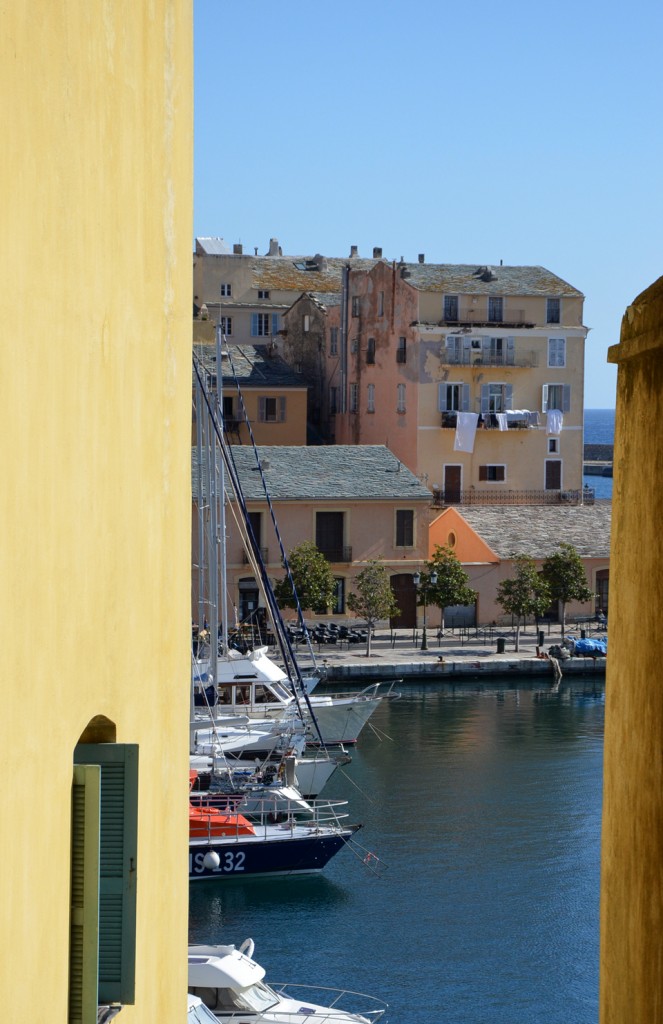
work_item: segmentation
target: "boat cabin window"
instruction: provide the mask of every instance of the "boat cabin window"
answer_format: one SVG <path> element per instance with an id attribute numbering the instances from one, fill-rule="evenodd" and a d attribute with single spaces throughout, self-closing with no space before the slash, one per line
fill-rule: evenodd
<path id="1" fill-rule="evenodd" d="M 235 704 L 248 704 L 250 701 L 251 691 L 251 687 L 247 685 L 248 686 L 237 686 L 236 691 Z"/>
<path id="2" fill-rule="evenodd" d="M 190 993 L 199 997 L 208 1008 L 216 1013 L 224 1011 L 245 1010 L 257 1012 L 263 1011 L 277 1004 L 279 1000 L 275 993 L 266 985 L 258 983 L 241 991 L 235 991 L 225 988 L 194 987 L 189 989 Z"/>
<path id="3" fill-rule="evenodd" d="M 232 703 L 232 685 L 222 683 L 218 685 L 218 703 L 226 705 Z"/>
<path id="4" fill-rule="evenodd" d="M 273 682 L 271 685 L 271 690 L 276 696 L 279 700 L 285 700 L 289 701 L 291 699 L 291 695 L 285 687 L 281 684 L 277 682 Z"/>
<path id="5" fill-rule="evenodd" d="M 273 702 L 273 695 L 264 685 L 255 685 L 255 703 L 268 703 Z"/>

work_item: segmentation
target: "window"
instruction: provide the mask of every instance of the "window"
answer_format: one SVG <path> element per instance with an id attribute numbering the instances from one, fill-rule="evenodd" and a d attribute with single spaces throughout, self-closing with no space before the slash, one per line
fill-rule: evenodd
<path id="1" fill-rule="evenodd" d="M 375 338 L 368 338 L 366 360 L 367 364 L 375 364 Z"/>
<path id="2" fill-rule="evenodd" d="M 561 321 L 561 304 L 559 298 L 548 298 L 546 301 L 546 323 L 553 324 L 559 324 Z"/>
<path id="3" fill-rule="evenodd" d="M 410 509 L 405 510 L 396 510 L 396 539 L 395 546 L 400 547 L 412 547 L 414 544 L 414 512 Z"/>
<path id="4" fill-rule="evenodd" d="M 260 422 L 284 422 L 286 418 L 286 397 L 269 397 L 263 396 L 258 398 L 259 410 L 259 415 L 258 417 Z"/>
<path id="5" fill-rule="evenodd" d="M 349 391 L 349 411 L 352 413 L 356 413 L 358 410 L 358 385 L 355 383 L 351 383 Z"/>
<path id="6" fill-rule="evenodd" d="M 494 482 L 504 482 L 506 477 L 506 469 L 505 465 L 483 465 L 479 467 L 479 481 Z"/>
<path id="7" fill-rule="evenodd" d="M 70 998 L 69 1019 L 97 1022 L 97 1005 L 115 1002 L 133 1004 L 135 985 L 138 763 L 138 746 L 131 744 L 102 743 L 98 744 L 79 744 L 74 751 L 71 836 L 72 859 L 71 872 Z"/>
<path id="8" fill-rule="evenodd" d="M 459 313 L 458 296 L 453 296 L 449 295 L 444 297 L 443 314 L 443 319 L 446 321 L 459 321 Z"/>
<path id="9" fill-rule="evenodd" d="M 220 330 L 223 335 L 228 336 L 232 336 L 232 316 L 221 316 L 219 322 Z"/>
<path id="10" fill-rule="evenodd" d="M 268 299 L 270 298 L 270 294 L 269 290 L 259 289 L 258 292 L 258 298 L 261 299 Z"/>
<path id="11" fill-rule="evenodd" d="M 470 362 L 470 354 L 471 342 L 479 339 L 472 339 L 458 335 L 447 335 L 446 342 L 446 348 L 448 361 L 452 364 L 461 364 Z"/>
<path id="12" fill-rule="evenodd" d="M 503 322 L 503 298 L 499 297 L 489 297 L 488 302 L 488 318 L 489 322 Z"/>
<path id="13" fill-rule="evenodd" d="M 329 352 L 330 356 L 336 356 L 338 353 L 338 327 L 331 327 L 330 330 L 330 345 Z"/>
<path id="14" fill-rule="evenodd" d="M 251 313 L 251 337 L 268 337 L 279 332 L 278 321 L 278 314 L 260 313 Z"/>
<path id="15" fill-rule="evenodd" d="M 544 384 L 542 391 L 542 411 L 546 412 L 549 410 L 556 409 L 562 412 L 566 412 L 570 411 L 571 397 L 571 386 L 567 384 Z"/>
<path id="16" fill-rule="evenodd" d="M 397 413 L 405 413 L 406 409 L 406 384 L 397 384 Z"/>
<path id="17" fill-rule="evenodd" d="M 248 512 L 247 515 L 249 527 L 255 541 L 256 547 L 261 548 L 262 524 L 262 512 Z"/>
<path id="18" fill-rule="evenodd" d="M 368 384 L 367 389 L 367 413 L 375 413 L 375 384 Z"/>
<path id="19" fill-rule="evenodd" d="M 232 293 L 232 287 L 230 283 L 221 283 L 220 288 L 220 295 L 223 297 L 230 297 Z"/>
<path id="20" fill-rule="evenodd" d="M 384 316 L 384 291 L 380 291 L 378 297 L 378 316 Z"/>
<path id="21" fill-rule="evenodd" d="M 352 296 L 351 304 L 352 312 L 352 317 L 358 317 L 360 314 L 360 296 Z"/>
<path id="22" fill-rule="evenodd" d="M 490 383 L 481 386 L 481 411 L 482 415 L 493 413 L 503 412 L 512 408 L 512 385 L 500 383 Z"/>
<path id="23" fill-rule="evenodd" d="M 338 386 L 330 386 L 329 391 L 329 408 L 330 414 L 335 415 L 338 411 L 338 398 L 339 390 Z"/>
<path id="24" fill-rule="evenodd" d="M 438 411 L 443 412 L 448 412 L 469 411 L 469 385 L 460 383 L 449 383 L 445 382 L 438 385 Z"/>
<path id="25" fill-rule="evenodd" d="M 566 363 L 565 358 L 565 338 L 548 338 L 548 367 L 565 367 Z"/>
<path id="26" fill-rule="evenodd" d="M 396 363 L 406 363 L 406 338 L 402 336 L 398 339 L 396 354 Z"/>
<path id="27" fill-rule="evenodd" d="M 310 315 L 305 314 L 302 319 L 302 324 L 303 332 L 306 333 L 310 331 Z"/>
<path id="28" fill-rule="evenodd" d="M 330 511 L 330 512 L 316 512 L 316 531 L 315 540 L 316 546 L 329 561 L 336 562 L 351 561 L 351 549 L 344 547 L 344 538 L 345 516 L 343 512 Z"/>
<path id="29" fill-rule="evenodd" d="M 351 354 L 357 354 L 359 347 L 359 339 L 355 337 L 351 340 L 350 347 Z"/>
<path id="30" fill-rule="evenodd" d="M 559 453 L 559 438 L 548 438 L 548 453 Z"/>

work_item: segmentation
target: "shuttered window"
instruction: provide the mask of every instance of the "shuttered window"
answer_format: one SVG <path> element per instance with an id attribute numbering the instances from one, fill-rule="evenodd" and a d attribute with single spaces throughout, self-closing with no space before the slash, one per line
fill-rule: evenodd
<path id="1" fill-rule="evenodd" d="M 260 422 L 284 422 L 286 418 L 286 397 L 271 397 L 263 396 L 259 398 L 259 415 L 258 417 Z"/>
<path id="2" fill-rule="evenodd" d="M 411 510 L 396 510 L 396 547 L 412 547 L 414 543 L 414 512 Z"/>
<path id="3" fill-rule="evenodd" d="M 70 964 L 68 1024 L 95 1024 L 97 1018 L 98 996 L 99 877 L 100 806 L 101 768 L 97 765 L 75 765 L 72 792 L 72 827 L 70 925 Z"/>
<path id="4" fill-rule="evenodd" d="M 106 744 L 81 744 L 75 748 L 74 761 L 77 766 L 101 766 L 99 821 L 93 822 L 85 813 L 85 804 L 81 818 L 79 807 L 72 849 L 86 845 L 88 829 L 96 829 L 99 837 L 98 882 L 98 1003 L 134 1003 L 135 982 L 138 763 L 138 746 L 110 743 Z M 84 916 L 93 912 L 85 900 Z"/>
<path id="5" fill-rule="evenodd" d="M 571 386 L 568 384 L 544 384 L 542 390 L 542 411 L 546 412 L 549 410 L 556 409 L 562 412 L 569 412 L 571 405 Z"/>

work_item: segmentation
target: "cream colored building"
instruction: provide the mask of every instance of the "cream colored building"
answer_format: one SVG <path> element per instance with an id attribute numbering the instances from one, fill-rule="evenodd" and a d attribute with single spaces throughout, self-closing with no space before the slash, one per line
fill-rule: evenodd
<path id="1" fill-rule="evenodd" d="M 385 566 L 396 590 L 413 590 L 412 575 L 427 558 L 431 494 L 384 446 L 310 446 L 306 447 L 260 446 L 257 453 L 286 555 L 304 541 L 313 541 L 330 562 L 337 582 L 336 603 L 329 613 L 305 612 L 312 621 L 353 617 L 346 607 L 347 594 L 353 589 L 355 578 L 370 560 L 376 559 Z M 244 445 L 232 448 L 255 538 L 271 581 L 284 576 L 279 541 L 274 530 L 260 474 L 256 470 L 256 452 Z M 226 514 L 228 595 L 238 621 L 243 621 L 265 604 L 260 585 L 248 563 L 241 524 L 237 523 L 233 509 Z M 198 606 L 198 573 L 194 570 L 192 610 L 196 619 Z M 193 562 L 198 563 L 197 510 L 194 510 Z M 194 467 L 194 496 L 197 491 Z M 287 609 L 284 615 L 294 617 Z"/>
<path id="2" fill-rule="evenodd" d="M 98 1005 L 122 1004 L 121 1024 L 183 1022 L 186 1014 L 188 705 L 189 649 L 191 345 L 190 324 L 190 247 L 192 212 L 192 13 L 190 0 L 154 0 L 148 5 L 126 0 L 73 0 L 35 5 L 12 0 L 2 5 L 1 57 L 3 241 L 0 253 L 1 505 L 0 641 L 3 687 L 0 744 L 3 767 L 0 893 L 2 908 L 0 981 L 5 1019 L 96 1024 Z"/>
<path id="3" fill-rule="evenodd" d="M 345 302 L 329 310 L 327 352 L 331 408 L 336 410 L 333 432 L 337 443 L 384 443 L 434 490 L 442 504 L 502 501 L 577 500 L 582 490 L 584 349 L 587 330 L 583 325 L 583 297 L 579 291 L 543 267 L 427 265 L 421 256 L 419 263 L 379 263 L 367 270 L 350 268 L 345 283 Z M 463 413 L 474 414 L 477 429 L 466 438 L 458 428 Z"/>

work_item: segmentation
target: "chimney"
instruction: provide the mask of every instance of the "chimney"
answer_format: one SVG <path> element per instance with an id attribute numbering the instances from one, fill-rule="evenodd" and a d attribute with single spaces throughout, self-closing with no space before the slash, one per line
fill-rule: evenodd
<path id="1" fill-rule="evenodd" d="M 425 254 L 421 253 L 419 254 L 418 255 L 418 261 L 421 265 L 425 263 Z"/>
<path id="2" fill-rule="evenodd" d="M 233 254 L 240 255 L 244 254 L 243 253 L 243 245 L 240 243 L 235 243 L 233 246 Z"/>
<path id="3" fill-rule="evenodd" d="M 280 255 L 278 239 L 274 238 L 270 238 L 268 256 L 276 256 Z"/>
<path id="4" fill-rule="evenodd" d="M 356 245 L 351 245 L 350 258 L 356 258 L 358 255 L 358 246 Z"/>
<path id="5" fill-rule="evenodd" d="M 373 258 L 376 259 L 381 259 L 382 257 L 382 248 L 380 247 L 374 247 L 373 250 Z"/>

